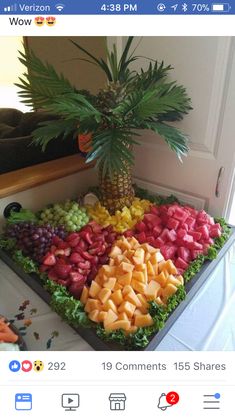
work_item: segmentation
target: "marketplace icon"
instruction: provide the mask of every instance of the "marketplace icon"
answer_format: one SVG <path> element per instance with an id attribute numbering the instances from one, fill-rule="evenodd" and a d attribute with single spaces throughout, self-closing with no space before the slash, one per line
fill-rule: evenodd
<path id="1" fill-rule="evenodd" d="M 110 405 L 110 410 L 114 411 L 121 410 L 125 410 L 126 395 L 123 393 L 111 393 L 109 397 Z"/>

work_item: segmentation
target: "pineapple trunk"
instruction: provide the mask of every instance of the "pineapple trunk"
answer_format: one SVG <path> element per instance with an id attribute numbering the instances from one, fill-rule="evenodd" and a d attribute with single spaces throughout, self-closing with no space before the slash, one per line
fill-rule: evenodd
<path id="1" fill-rule="evenodd" d="M 116 210 L 121 210 L 125 206 L 130 207 L 133 201 L 134 197 L 134 191 L 132 185 L 132 179 L 131 168 L 128 164 L 127 171 L 120 173 L 115 173 L 111 180 L 110 176 L 102 177 L 102 170 L 99 171 L 99 184 L 101 195 L 101 202 L 108 210 L 112 214 L 114 214 Z"/>

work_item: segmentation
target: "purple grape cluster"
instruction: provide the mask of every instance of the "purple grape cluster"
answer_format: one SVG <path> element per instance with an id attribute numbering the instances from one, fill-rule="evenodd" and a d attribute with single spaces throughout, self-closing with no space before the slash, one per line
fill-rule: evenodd
<path id="1" fill-rule="evenodd" d="M 44 225 L 39 225 L 29 222 L 21 222 L 14 224 L 8 225 L 5 232 L 5 236 L 8 238 L 12 238 L 16 240 L 16 245 L 18 249 L 22 250 L 23 254 L 27 256 L 40 263 L 45 255 L 50 249 L 52 242 L 53 237 L 57 236 L 61 238 L 61 239 L 65 239 L 67 234 L 65 231 L 63 226 L 54 227 L 48 224 Z"/>

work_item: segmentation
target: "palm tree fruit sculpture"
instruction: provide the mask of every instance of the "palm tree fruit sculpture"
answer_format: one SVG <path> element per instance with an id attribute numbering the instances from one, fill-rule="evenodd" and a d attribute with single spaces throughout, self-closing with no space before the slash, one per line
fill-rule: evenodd
<path id="1" fill-rule="evenodd" d="M 90 149 L 86 158 L 87 162 L 95 162 L 98 169 L 102 204 L 112 213 L 126 206 L 130 206 L 134 198 L 131 169 L 134 163 L 133 146 L 138 143 L 136 138 L 139 130 L 149 129 L 162 137 L 179 158 L 187 154 L 188 150 L 187 137 L 178 129 L 168 122 L 180 121 L 191 109 L 190 100 L 184 87 L 168 79 L 169 72 L 172 68 L 149 58 L 146 71 L 141 68 L 139 72 L 130 69 L 131 65 L 140 58 L 130 51 L 134 37 L 129 37 L 119 60 L 115 44 L 111 51 L 107 51 L 107 63 L 102 59 L 98 59 L 76 42 L 71 41 L 83 56 L 78 59 L 90 62 L 104 71 L 108 81 L 104 87 L 96 96 L 87 91 L 77 89 L 62 75 L 57 73 L 51 64 L 42 62 L 31 49 L 26 49 L 24 53 L 20 52 L 20 61 L 26 66 L 27 70 L 17 85 L 20 89 L 19 94 L 23 102 L 35 109 L 41 109 L 59 116 L 58 120 L 42 122 L 38 128 L 33 132 L 33 142 L 45 149 L 49 141 L 74 135 L 75 139 L 79 135 L 89 134 L 91 138 Z"/>

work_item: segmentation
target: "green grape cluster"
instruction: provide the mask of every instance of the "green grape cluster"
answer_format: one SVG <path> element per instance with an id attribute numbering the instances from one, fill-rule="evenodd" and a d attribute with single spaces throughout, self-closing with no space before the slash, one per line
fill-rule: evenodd
<path id="1" fill-rule="evenodd" d="M 48 208 L 47 208 L 40 213 L 40 223 L 43 224 L 47 223 L 54 226 L 63 225 L 66 231 L 71 232 L 79 231 L 81 228 L 89 222 L 89 217 L 87 213 L 85 208 L 79 206 L 78 202 L 68 200 L 64 203 L 56 204 Z"/>

